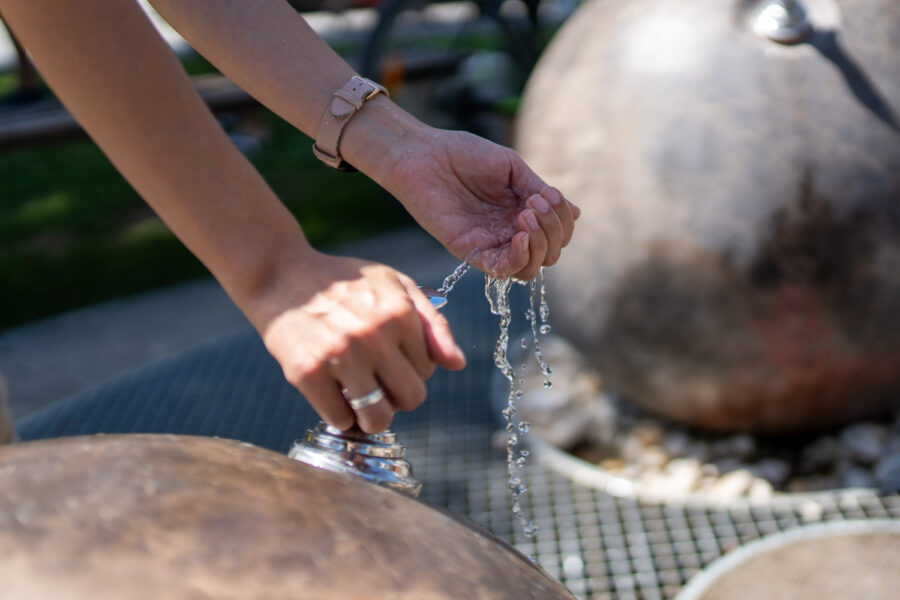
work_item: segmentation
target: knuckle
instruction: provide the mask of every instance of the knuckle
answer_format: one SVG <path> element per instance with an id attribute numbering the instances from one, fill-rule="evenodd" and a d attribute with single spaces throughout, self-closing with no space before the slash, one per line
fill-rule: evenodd
<path id="1" fill-rule="evenodd" d="M 385 321 L 394 326 L 404 327 L 409 324 L 414 313 L 414 306 L 410 298 L 405 300 L 399 300 L 388 305 L 385 309 Z"/>
<path id="2" fill-rule="evenodd" d="M 318 379 L 323 375 L 325 367 L 323 363 L 315 361 L 293 361 L 283 366 L 283 371 L 285 379 L 295 387 L 302 388 L 307 382 Z"/>
<path id="3" fill-rule="evenodd" d="M 410 385 L 405 387 L 402 394 L 394 398 L 394 403 L 397 408 L 401 410 L 412 410 L 423 404 L 427 395 L 427 389 L 423 382 L 420 381 L 415 384 Z"/>

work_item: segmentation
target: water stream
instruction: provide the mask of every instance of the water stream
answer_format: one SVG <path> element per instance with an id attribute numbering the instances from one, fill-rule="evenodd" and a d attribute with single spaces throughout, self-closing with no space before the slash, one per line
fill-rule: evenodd
<path id="1" fill-rule="evenodd" d="M 519 386 L 525 383 L 523 379 L 517 379 L 515 371 L 509 360 L 509 330 L 513 312 L 510 307 L 510 292 L 513 283 L 529 287 L 529 306 L 525 315 L 530 324 L 532 337 L 531 343 L 534 355 L 544 378 L 544 386 L 548 388 L 552 385 L 550 378 L 552 371 L 541 352 L 539 334 L 549 333 L 549 306 L 546 300 L 546 292 L 542 270 L 537 279 L 530 282 L 526 282 L 509 279 L 498 279 L 485 275 L 485 291 L 492 313 L 500 316 L 500 333 L 493 355 L 494 363 L 509 383 L 506 406 L 502 409 L 507 435 L 506 443 L 508 484 L 512 498 L 512 512 L 519 521 L 526 537 L 533 538 L 539 529 L 534 521 L 526 516 L 521 503 L 521 497 L 527 490 L 523 480 L 523 470 L 530 452 L 526 449 L 517 450 L 521 436 L 530 432 L 530 424 L 517 415 L 516 402 L 521 399 L 523 393 Z M 524 336 L 519 344 L 525 351 L 530 343 Z"/>
<path id="2" fill-rule="evenodd" d="M 544 358 L 541 350 L 540 337 L 550 332 L 549 313 L 543 267 L 537 278 L 529 282 L 512 279 L 498 279 L 485 274 L 485 294 L 490 305 L 491 312 L 500 318 L 500 331 L 493 355 L 494 363 L 509 383 L 506 406 L 501 411 L 505 421 L 508 483 L 512 502 L 512 513 L 518 520 L 526 537 L 533 538 L 539 530 L 535 522 L 526 515 L 521 502 L 522 496 L 527 490 L 523 478 L 523 473 L 529 453 L 528 449 L 519 449 L 520 436 L 530 432 L 530 424 L 517 415 L 516 402 L 522 398 L 523 393 L 519 386 L 524 384 L 526 380 L 516 377 L 516 372 L 509 360 L 510 325 L 512 320 L 512 311 L 510 305 L 510 291 L 514 283 L 529 288 L 529 305 L 524 315 L 530 325 L 531 341 L 524 335 L 519 344 L 524 351 L 531 345 L 535 359 L 544 378 L 543 387 L 551 388 L 551 368 Z M 461 263 L 444 281 L 442 285 L 431 295 L 446 300 L 451 290 L 470 268 L 468 261 Z M 523 363 L 522 371 L 527 367 Z"/>

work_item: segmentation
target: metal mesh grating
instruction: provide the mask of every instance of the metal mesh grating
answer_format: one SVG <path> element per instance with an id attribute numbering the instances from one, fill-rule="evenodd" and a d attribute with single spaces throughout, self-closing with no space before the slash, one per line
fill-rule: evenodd
<path id="1" fill-rule="evenodd" d="M 490 358 L 496 335 L 496 320 L 488 313 L 480 279 L 472 275 L 461 281 L 445 311 L 471 363 L 462 373 L 438 372 L 429 383 L 430 400 L 417 411 L 398 415 L 393 428 L 407 446 L 416 475 L 423 483 L 422 501 L 465 515 L 530 555 L 581 599 L 657 599 L 674 597 L 690 577 L 726 551 L 765 535 L 810 522 L 855 519 L 900 519 L 900 495 L 838 495 L 782 501 L 762 506 L 737 505 L 725 508 L 683 505 L 651 505 L 612 496 L 574 483 L 531 462 L 526 472 L 527 506 L 541 529 L 535 539 L 526 539 L 512 518 L 506 479 L 505 451 L 492 448 L 491 439 L 500 419 L 491 409 L 488 394 L 493 368 Z M 71 435 L 136 432 L 211 435 L 239 439 L 284 453 L 317 417 L 284 378 L 253 332 L 249 331 L 143 368 L 105 385 L 63 401 L 21 422 L 19 432 L 24 440 Z"/>

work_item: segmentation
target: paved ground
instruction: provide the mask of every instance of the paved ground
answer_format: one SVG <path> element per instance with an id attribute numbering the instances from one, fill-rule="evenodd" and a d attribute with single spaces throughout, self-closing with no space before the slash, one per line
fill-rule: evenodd
<path id="1" fill-rule="evenodd" d="M 218 284 L 211 278 L 132 297 L 106 302 L 0 332 L 0 371 L 7 381 L 13 418 L 18 419 L 52 402 L 157 359 L 191 348 L 250 326 Z M 423 284 L 436 287 L 459 262 L 421 230 L 410 228 L 337 248 L 332 253 L 356 256 L 390 264 Z"/>

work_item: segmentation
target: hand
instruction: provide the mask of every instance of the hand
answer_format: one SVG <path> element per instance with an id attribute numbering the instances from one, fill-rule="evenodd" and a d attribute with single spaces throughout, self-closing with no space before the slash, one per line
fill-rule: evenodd
<path id="1" fill-rule="evenodd" d="M 407 151 L 402 160 L 395 161 L 393 171 L 383 184 L 406 208 L 422 227 L 442 243 L 453 255 L 494 276 L 503 278 L 511 276 L 524 280 L 533 279 L 541 267 L 554 264 L 571 238 L 575 221 L 580 215 L 580 209 L 564 198 L 559 191 L 545 184 L 514 151 L 468 133 L 436 130 L 418 151 Z"/>
<path id="2" fill-rule="evenodd" d="M 325 422 L 346 431 L 356 422 L 364 432 L 376 433 L 389 427 L 394 411 L 414 409 L 424 401 L 426 394 L 425 380 L 433 373 L 436 364 L 454 370 L 465 367 L 465 358 L 454 342 L 446 319 L 438 313 L 409 277 L 387 266 L 357 259 L 330 257 L 311 250 L 302 260 L 294 260 L 269 277 L 270 284 L 242 306 L 260 332 L 267 348 L 280 364 L 288 381 L 300 390 Z M 351 398 L 367 394 L 380 386 L 386 393 L 386 400 L 354 413 L 341 391 Z"/>

